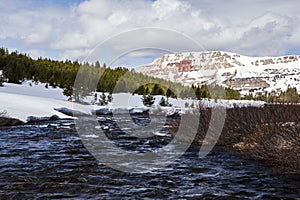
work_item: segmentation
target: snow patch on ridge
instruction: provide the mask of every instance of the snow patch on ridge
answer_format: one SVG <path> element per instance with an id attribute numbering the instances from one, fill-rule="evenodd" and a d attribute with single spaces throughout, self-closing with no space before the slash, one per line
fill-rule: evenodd
<path id="1" fill-rule="evenodd" d="M 141 67 L 136 70 L 147 75 L 157 77 L 191 86 L 192 84 L 197 85 L 216 83 L 226 87 L 231 87 L 237 90 L 241 90 L 243 94 L 247 93 L 253 89 L 257 92 L 269 92 L 273 91 L 277 92 L 284 91 L 289 87 L 296 87 L 299 92 L 300 90 L 300 56 L 291 55 L 278 57 L 251 57 L 240 55 L 235 53 L 219 51 L 206 51 L 202 52 L 187 52 L 171 54 L 167 54 L 155 60 L 149 64 Z M 250 81 L 248 80 L 254 80 L 254 84 Z"/>

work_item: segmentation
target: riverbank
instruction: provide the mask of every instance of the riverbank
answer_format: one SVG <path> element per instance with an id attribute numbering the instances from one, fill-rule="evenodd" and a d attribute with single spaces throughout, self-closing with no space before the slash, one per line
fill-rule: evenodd
<path id="1" fill-rule="evenodd" d="M 223 129 L 217 143 L 218 146 L 223 146 L 239 154 L 248 158 L 264 161 L 266 165 L 270 166 L 274 173 L 300 173 L 300 105 L 266 105 L 262 107 L 253 107 L 229 108 L 226 112 L 226 117 Z M 213 118 L 211 114 L 212 108 L 200 108 L 200 120 L 197 134 L 195 138 L 182 137 L 181 139 L 190 142 L 192 140 L 194 145 L 202 145 L 211 121 L 216 122 L 223 117 L 221 112 Z M 177 123 L 173 124 L 173 129 L 178 125 L 179 119 Z M 210 130 L 214 133 L 214 127 Z"/>

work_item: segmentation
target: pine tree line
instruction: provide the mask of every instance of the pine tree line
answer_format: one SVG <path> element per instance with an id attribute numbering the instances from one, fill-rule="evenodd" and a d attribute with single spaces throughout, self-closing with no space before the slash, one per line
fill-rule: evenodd
<path id="1" fill-rule="evenodd" d="M 64 95 L 71 97 L 76 100 L 80 100 L 80 96 L 84 96 L 94 91 L 101 92 L 115 93 L 122 92 L 132 92 L 141 86 L 150 83 L 156 83 L 165 87 L 163 88 L 175 88 L 180 92 L 187 88 L 178 83 L 175 83 L 161 79 L 151 77 L 123 67 L 118 67 L 113 69 L 106 66 L 106 64 L 101 65 L 98 61 L 94 64 L 84 63 L 83 64 L 76 61 L 64 60 L 66 61 L 58 61 L 45 58 L 39 58 L 35 60 L 30 57 L 26 54 L 23 54 L 16 51 L 10 53 L 6 48 L 0 48 L 0 70 L 3 70 L 3 78 L 0 76 L 0 80 L 18 84 L 25 80 L 32 80 L 36 82 L 46 83 L 46 86 L 59 87 L 64 89 Z M 74 88 L 74 82 L 79 69 L 82 69 L 85 75 L 85 80 L 82 80 L 83 86 L 79 88 Z M 161 94 L 160 89 L 154 88 L 153 93 L 157 94 Z M 96 86 L 95 83 L 99 83 Z"/>
<path id="2" fill-rule="evenodd" d="M 105 63 L 101 65 L 98 61 L 93 64 L 67 60 L 63 61 L 58 61 L 45 58 L 32 59 L 29 55 L 20 53 L 16 51 L 10 53 L 6 48 L 0 48 L 0 70 L 3 70 L 3 76 L 0 77 L 0 87 L 2 82 L 5 81 L 12 83 L 20 83 L 25 80 L 33 80 L 36 82 L 46 83 L 46 87 L 50 86 L 64 88 L 64 95 L 68 96 L 76 101 L 80 101 L 82 97 L 86 96 L 92 92 L 105 92 L 110 93 L 129 92 L 134 94 L 147 95 L 161 95 L 174 98 L 178 97 L 183 98 L 188 98 L 195 97 L 196 99 L 209 98 L 216 98 L 239 99 L 240 95 L 238 92 L 228 88 L 223 88 L 219 86 L 209 86 L 205 85 L 199 86 L 187 87 L 180 84 L 165 80 L 148 76 L 123 67 L 111 68 L 107 67 Z M 76 78 L 79 69 L 81 69 L 85 75 L 82 81 L 83 85 L 74 86 L 74 82 Z M 219 91 L 223 91 L 226 90 L 226 97 Z"/>

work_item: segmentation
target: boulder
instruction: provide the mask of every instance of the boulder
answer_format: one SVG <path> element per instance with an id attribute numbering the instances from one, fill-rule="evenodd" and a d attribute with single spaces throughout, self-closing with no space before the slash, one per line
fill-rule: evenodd
<path id="1" fill-rule="evenodd" d="M 25 123 L 21 121 L 21 120 L 13 118 L 4 117 L 0 117 L 0 126 L 12 126 L 21 125 Z"/>
<path id="2" fill-rule="evenodd" d="M 29 116 L 27 119 L 27 123 L 32 123 L 46 121 L 53 121 L 61 119 L 56 115 L 52 115 L 52 116 L 45 117 L 41 117 Z"/>
<path id="3" fill-rule="evenodd" d="M 104 107 L 106 108 L 102 108 L 98 109 L 92 111 L 92 114 L 99 115 L 111 115 L 112 114 L 112 110 L 108 108 Z"/>

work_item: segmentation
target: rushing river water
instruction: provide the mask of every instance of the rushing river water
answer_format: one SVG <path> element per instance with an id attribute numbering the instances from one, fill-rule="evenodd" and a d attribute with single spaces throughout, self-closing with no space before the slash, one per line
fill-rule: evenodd
<path id="1" fill-rule="evenodd" d="M 273 199 L 288 198 L 295 199 L 300 196 L 300 183 L 296 177 L 278 176 L 272 175 L 269 170 L 259 163 L 242 159 L 221 148 L 215 148 L 206 158 L 198 158 L 198 149 L 190 149 L 174 163 L 162 169 L 143 174 L 126 173 L 115 170 L 97 161 L 85 148 L 75 128 L 74 122 L 70 120 L 62 120 L 53 122 L 42 122 L 34 124 L 14 127 L 0 127 L 0 199 L 58 199 L 62 198 L 83 199 L 135 199 L 146 198 L 163 199 L 167 198 L 174 199 L 229 199 Z M 115 133 L 114 140 L 120 140 L 120 144 L 129 148 L 133 146 L 143 146 L 143 151 L 154 147 L 158 148 L 166 144 L 172 139 L 168 136 L 156 136 L 151 138 L 150 145 L 148 141 L 146 146 L 147 138 L 135 139 L 125 136 L 112 128 L 110 132 Z M 105 126 L 114 126 L 112 121 L 105 121 Z"/>

